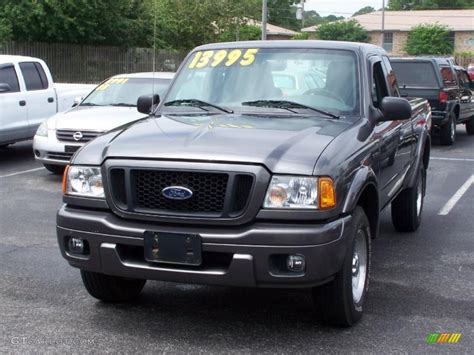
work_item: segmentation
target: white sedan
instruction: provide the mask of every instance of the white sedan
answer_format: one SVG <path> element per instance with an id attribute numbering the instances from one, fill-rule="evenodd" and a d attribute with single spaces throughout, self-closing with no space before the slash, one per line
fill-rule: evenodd
<path id="1" fill-rule="evenodd" d="M 33 149 L 36 159 L 42 162 L 47 169 L 54 173 L 62 173 L 64 169 L 75 152 L 86 143 L 98 136 L 114 128 L 147 116 L 138 112 L 136 108 L 138 96 L 155 93 L 162 98 L 172 80 L 174 73 L 147 73 L 125 74 L 112 77 L 101 84 L 76 106 L 65 112 L 57 114 L 43 122 L 38 129 L 34 138 Z"/>

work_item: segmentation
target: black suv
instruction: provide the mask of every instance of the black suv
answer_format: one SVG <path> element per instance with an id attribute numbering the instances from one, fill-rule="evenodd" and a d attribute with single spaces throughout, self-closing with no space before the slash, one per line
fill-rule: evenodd
<path id="1" fill-rule="evenodd" d="M 470 80 L 468 75 L 464 75 L 461 67 L 455 67 L 453 60 L 448 58 L 392 58 L 391 62 L 397 77 L 402 96 L 427 98 L 432 108 L 434 133 L 439 134 L 441 143 L 445 145 L 451 145 L 455 142 L 456 134 L 456 124 L 465 123 L 468 134 L 474 134 L 474 104 L 471 91 L 474 87 L 474 83 Z"/>

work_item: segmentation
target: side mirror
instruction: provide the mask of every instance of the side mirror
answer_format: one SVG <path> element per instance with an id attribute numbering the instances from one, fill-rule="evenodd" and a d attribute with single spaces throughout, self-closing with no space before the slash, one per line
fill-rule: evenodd
<path id="1" fill-rule="evenodd" d="M 11 88 L 9 84 L 5 83 L 0 83 L 0 93 L 2 93 L 11 91 Z"/>
<path id="2" fill-rule="evenodd" d="M 150 114 L 154 105 L 156 105 L 160 102 L 160 98 L 158 94 L 154 94 L 156 95 L 143 95 L 138 98 L 137 103 L 137 108 L 138 112 L 145 114 Z"/>
<path id="3" fill-rule="evenodd" d="M 389 121 L 406 120 L 411 118 L 412 114 L 412 109 L 410 104 L 407 99 L 398 97 L 384 97 L 380 105 L 380 110 L 383 116 L 379 118 L 379 121 Z"/>
<path id="4" fill-rule="evenodd" d="M 84 98 L 82 97 L 75 97 L 73 103 L 72 107 L 76 107 L 77 106 L 81 103 Z"/>

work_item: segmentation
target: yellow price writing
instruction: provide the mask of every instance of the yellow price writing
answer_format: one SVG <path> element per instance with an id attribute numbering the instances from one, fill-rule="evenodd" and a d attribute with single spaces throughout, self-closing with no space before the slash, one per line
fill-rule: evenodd
<path id="1" fill-rule="evenodd" d="M 236 64 L 237 63 L 242 66 L 249 66 L 254 63 L 257 54 L 259 50 L 255 48 L 244 50 L 239 49 L 227 50 L 224 49 L 216 51 L 210 50 L 202 52 L 203 51 L 199 51 L 195 53 L 188 67 L 189 69 L 193 69 L 197 68 L 201 69 L 209 66 L 216 67 L 223 64 L 228 67 Z"/>

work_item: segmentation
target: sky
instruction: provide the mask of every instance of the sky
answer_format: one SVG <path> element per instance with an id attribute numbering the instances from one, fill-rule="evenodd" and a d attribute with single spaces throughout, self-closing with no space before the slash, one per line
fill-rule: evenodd
<path id="1" fill-rule="evenodd" d="M 313 10 L 317 11 L 320 15 L 325 16 L 332 14 L 340 16 L 350 17 L 353 13 L 366 6 L 371 6 L 377 9 L 382 8 L 382 0 L 306 0 L 305 6 L 305 10 Z M 388 1 L 386 0 L 386 4 Z"/>

